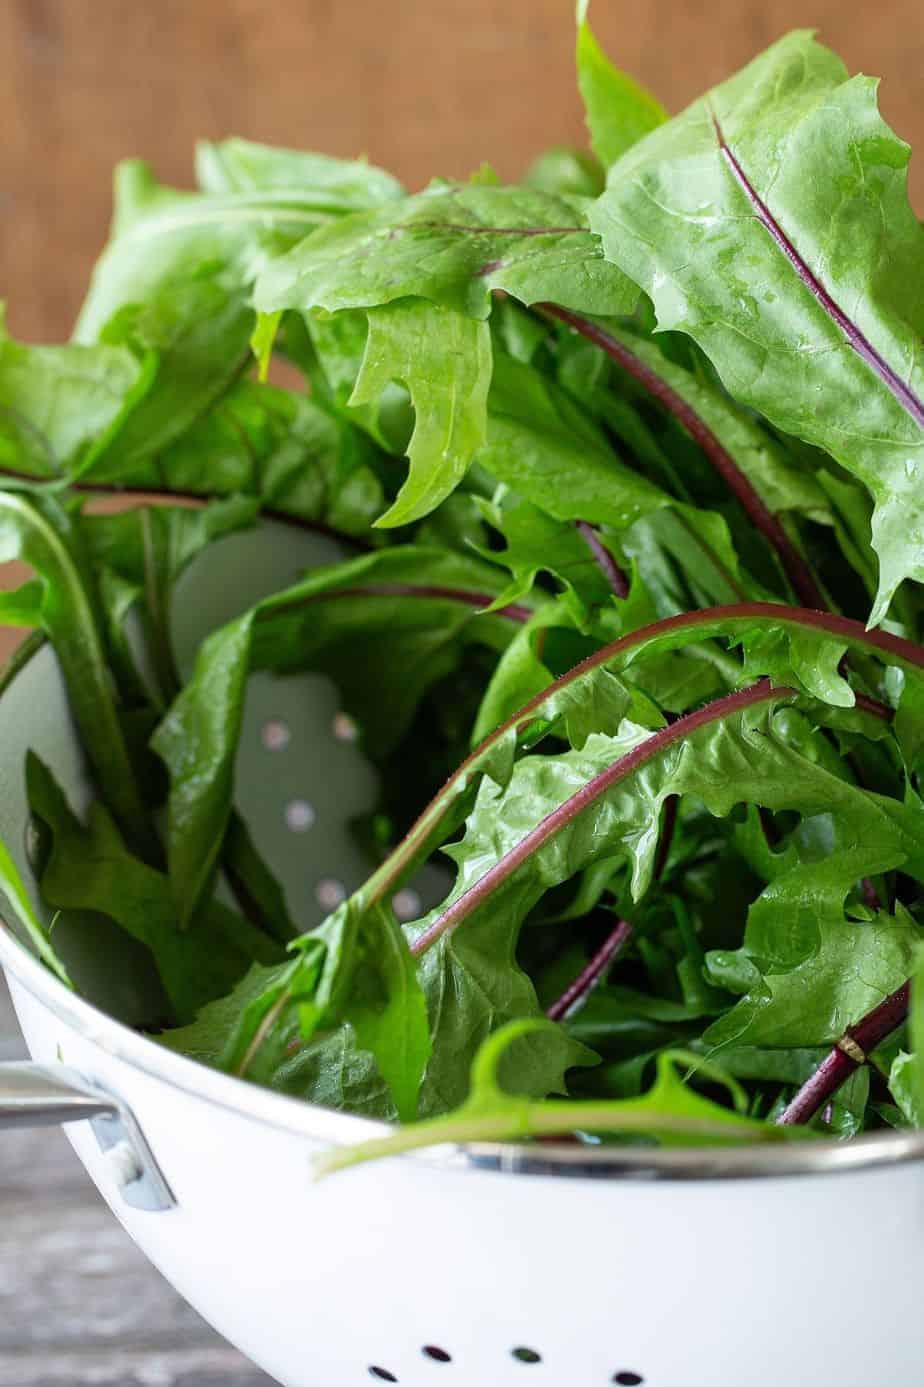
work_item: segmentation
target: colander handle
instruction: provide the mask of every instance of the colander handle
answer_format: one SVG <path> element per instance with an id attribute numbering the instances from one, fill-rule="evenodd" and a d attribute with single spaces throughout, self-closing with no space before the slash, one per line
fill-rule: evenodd
<path id="1" fill-rule="evenodd" d="M 19 1061 L 0 1063 L 0 1129 L 41 1127 L 88 1120 L 123 1200 L 133 1207 L 150 1212 L 161 1212 L 175 1207 L 176 1201 L 131 1111 L 119 1100 L 64 1065 L 46 1065 Z"/>

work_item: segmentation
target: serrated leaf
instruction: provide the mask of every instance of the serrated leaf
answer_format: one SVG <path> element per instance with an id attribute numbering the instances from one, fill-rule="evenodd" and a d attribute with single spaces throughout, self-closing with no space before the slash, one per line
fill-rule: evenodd
<path id="1" fill-rule="evenodd" d="M 786 36 L 754 62 L 630 150 L 610 171 L 608 189 L 591 214 L 591 224 L 603 239 L 607 255 L 652 296 L 661 329 L 681 329 L 699 342 L 734 397 L 761 412 L 778 427 L 823 448 L 866 485 L 874 498 L 873 546 L 879 558 L 879 589 L 871 620 L 880 622 L 898 585 L 904 578 L 924 579 L 924 403 L 924 368 L 919 347 L 924 327 L 924 230 L 907 203 L 907 150 L 878 116 L 875 84 L 866 78 L 848 79 L 840 61 L 803 30 Z"/>
<path id="2" fill-rule="evenodd" d="M 643 136 L 668 119 L 668 113 L 657 99 L 630 76 L 616 68 L 607 57 L 587 22 L 588 0 L 579 0 L 577 7 L 578 29 L 576 55 L 578 80 L 593 150 L 605 169 Z"/>
<path id="3" fill-rule="evenodd" d="M 587 230 L 584 199 L 521 186 L 447 185 L 437 183 L 426 191 L 374 212 L 358 214 L 317 230 L 292 251 L 267 265 L 255 289 L 255 304 L 259 311 L 367 308 L 410 296 L 426 298 L 478 319 L 490 316 L 492 291 L 502 289 L 527 304 L 548 300 L 582 311 L 612 315 L 631 311 L 638 294 L 617 267 L 604 261 L 597 239 Z"/>
<path id="4" fill-rule="evenodd" d="M 134 405 L 135 393 L 142 383 L 142 367 L 126 347 L 105 345 L 28 346 L 14 341 L 6 332 L 0 304 L 0 469 L 41 478 L 60 476 L 98 452 Z"/>
<path id="5" fill-rule="evenodd" d="M 409 472 L 397 498 L 377 523 L 381 526 L 405 525 L 421 518 L 437 507 L 456 487 L 485 441 L 487 395 L 493 369 L 489 327 L 450 308 L 420 300 L 409 300 L 377 307 L 368 313 L 369 330 L 360 372 L 348 402 L 351 407 L 376 404 L 390 382 L 399 381 L 408 388 L 415 413 L 414 429 L 407 450 Z"/>

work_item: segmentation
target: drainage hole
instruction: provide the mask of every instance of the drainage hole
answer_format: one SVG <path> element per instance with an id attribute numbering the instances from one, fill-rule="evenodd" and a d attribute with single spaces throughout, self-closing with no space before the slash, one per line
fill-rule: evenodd
<path id="1" fill-rule="evenodd" d="M 339 710 L 332 722 L 332 732 L 335 739 L 340 742 L 351 743 L 358 739 L 359 731 L 357 724 L 349 714 Z"/>
<path id="2" fill-rule="evenodd" d="M 305 832 L 314 824 L 316 817 L 315 809 L 308 801 L 301 799 L 295 799 L 286 804 L 284 814 L 287 827 L 291 832 Z"/>
<path id="3" fill-rule="evenodd" d="M 612 1382 L 619 1385 L 619 1387 L 639 1387 L 644 1381 L 643 1377 L 637 1373 L 630 1371 L 620 1371 L 613 1375 Z"/>
<path id="4" fill-rule="evenodd" d="M 527 1347 L 517 1347 L 511 1351 L 513 1359 L 528 1364 L 535 1364 L 541 1362 L 541 1355 L 536 1351 Z"/>
<path id="5" fill-rule="evenodd" d="M 279 751 L 284 749 L 290 741 L 290 730 L 286 722 L 281 719 L 271 719 L 264 724 L 261 730 L 261 738 L 264 748 L 270 751 Z"/>
<path id="6" fill-rule="evenodd" d="M 422 908 L 421 899 L 417 892 L 409 888 L 403 888 L 392 897 L 392 906 L 399 921 L 408 921 L 416 919 L 420 915 Z"/>
<path id="7" fill-rule="evenodd" d="M 336 909 L 346 897 L 346 889 L 343 883 L 338 880 L 326 877 L 318 882 L 315 889 L 316 900 L 321 907 L 329 911 Z"/>
<path id="8" fill-rule="evenodd" d="M 442 1363 L 448 1363 L 452 1361 L 451 1356 L 445 1349 L 431 1345 L 425 1345 L 422 1350 L 423 1354 L 432 1360 Z"/>
<path id="9" fill-rule="evenodd" d="M 376 1379 L 390 1383 L 397 1383 L 398 1379 L 388 1370 L 378 1366 L 369 1366 L 369 1374 Z"/>

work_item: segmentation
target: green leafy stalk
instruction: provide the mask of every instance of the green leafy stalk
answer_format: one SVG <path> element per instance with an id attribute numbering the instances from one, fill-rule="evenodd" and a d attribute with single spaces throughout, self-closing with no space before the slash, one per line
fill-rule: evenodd
<path id="1" fill-rule="evenodd" d="M 545 817 L 471 886 L 458 895 L 414 940 L 411 951 L 418 956 L 431 947 L 442 935 L 456 928 L 475 911 L 531 857 L 553 837 L 620 782 L 702 727 L 729 717 L 756 704 L 774 702 L 793 697 L 796 691 L 784 687 L 775 689 L 767 679 L 748 688 L 718 700 L 650 734 L 641 743 L 595 775 Z"/>
<path id="2" fill-rule="evenodd" d="M 101 790 L 134 843 L 144 852 L 155 852 L 154 840 L 115 702 L 106 653 L 91 592 L 91 585 L 74 522 L 53 497 L 20 491 L 0 490 L 0 560 L 20 559 L 33 567 L 43 588 L 38 615 L 61 663 L 75 719 Z"/>
<path id="3" fill-rule="evenodd" d="M 524 1018 L 494 1033 L 473 1060 L 469 1098 L 455 1113 L 407 1126 L 387 1137 L 333 1149 L 316 1158 L 314 1168 L 318 1177 L 362 1163 L 445 1144 L 511 1142 L 584 1133 L 655 1137 L 663 1144 L 723 1145 L 738 1142 L 764 1143 L 809 1135 L 799 1128 L 774 1127 L 744 1116 L 745 1094 L 720 1071 L 712 1071 L 698 1058 L 681 1051 L 664 1051 L 658 1056 L 656 1081 L 644 1097 L 620 1101 L 547 1100 L 538 1102 L 509 1094 L 500 1085 L 498 1075 L 505 1053 L 518 1041 L 540 1032 L 552 1023 Z M 731 1091 L 737 1112 L 701 1097 L 680 1079 L 677 1068 L 691 1066 Z"/>
<path id="4" fill-rule="evenodd" d="M 37 955 L 58 978 L 68 986 L 72 985 L 66 969 L 51 942 L 49 930 L 38 916 L 25 884 L 6 846 L 0 840 L 0 887 L 10 901 L 25 929 Z"/>
<path id="5" fill-rule="evenodd" d="M 701 345 L 733 397 L 769 418 L 777 427 L 828 452 L 867 487 L 873 498 L 872 543 L 879 559 L 879 592 L 870 621 L 880 623 L 901 580 L 924 578 L 924 368 L 919 347 L 924 328 L 924 229 L 907 201 L 907 148 L 880 119 L 874 80 L 848 77 L 842 63 L 804 30 L 786 36 L 740 72 L 634 146 L 610 169 L 608 187 L 589 218 L 611 259 L 645 289 L 655 304 L 659 328 L 685 331 Z"/>
<path id="6" fill-rule="evenodd" d="M 768 540 L 776 552 L 797 596 L 808 607 L 824 609 L 827 605 L 811 571 L 778 519 L 768 507 L 755 487 L 706 421 L 668 379 L 670 368 L 665 365 L 659 370 L 639 354 L 646 350 L 624 334 L 621 338 L 589 320 L 556 305 L 550 303 L 541 305 L 544 312 L 566 323 L 601 348 L 669 410 L 694 438 L 756 527 Z"/>
<path id="7" fill-rule="evenodd" d="M 495 571 L 479 561 L 420 546 L 401 546 L 318 569 L 296 585 L 271 596 L 208 638 L 201 650 L 191 678 L 157 729 L 151 743 L 170 771 L 171 787 L 168 809 L 168 861 L 182 921 L 190 921 L 210 882 L 231 812 L 235 754 L 239 737 L 247 677 L 252 670 L 324 670 L 337 679 L 346 710 L 363 726 L 367 747 L 386 752 L 403 736 L 425 691 L 455 668 L 469 643 L 500 651 L 508 642 L 511 623 L 523 621 L 529 609 L 513 606 L 491 615 L 483 613 L 497 595 Z"/>
<path id="8" fill-rule="evenodd" d="M 657 99 L 632 78 L 614 67 L 601 48 L 587 21 L 588 0 L 579 0 L 577 7 L 577 32 L 576 60 L 579 89 L 583 100 L 592 148 L 605 169 L 613 163 L 642 137 L 668 119 L 668 113 Z"/>
<path id="9" fill-rule="evenodd" d="M 555 713 L 555 700 L 599 669 L 623 670 L 643 654 L 679 648 L 697 641 L 723 636 L 732 640 L 763 632 L 795 639 L 798 657 L 800 640 L 805 639 L 808 665 L 799 660 L 799 667 L 811 686 L 817 687 L 817 676 L 811 672 L 818 661 L 819 650 L 829 641 L 839 653 L 831 658 L 835 667 L 844 648 L 877 655 L 882 660 L 913 672 L 924 669 L 924 648 L 888 632 L 865 630 L 861 624 L 840 616 L 769 603 L 746 603 L 686 613 L 646 626 L 604 646 L 532 697 L 485 738 L 464 761 L 398 845 L 360 891 L 362 900 L 371 903 L 383 898 L 434 845 L 454 805 L 481 773 L 503 778 L 511 763 L 513 737 L 531 722 Z M 849 703 L 853 694 L 848 690 L 835 695 Z M 779 669 L 776 657 L 770 662 Z"/>
<path id="10" fill-rule="evenodd" d="M 905 1021 L 909 1010 L 911 983 L 905 982 L 861 1020 L 848 1027 L 828 1056 L 788 1104 L 777 1120 L 782 1126 L 806 1123 L 825 1105 L 852 1074 L 867 1061 L 868 1055 Z"/>

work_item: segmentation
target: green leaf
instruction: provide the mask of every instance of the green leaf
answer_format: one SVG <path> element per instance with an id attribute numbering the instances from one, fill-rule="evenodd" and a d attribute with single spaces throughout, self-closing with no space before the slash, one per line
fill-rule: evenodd
<path id="1" fill-rule="evenodd" d="M 525 1018 L 511 1023 L 487 1039 L 473 1062 L 469 1096 L 456 1112 L 425 1122 L 411 1124 L 389 1136 L 330 1150 L 315 1160 L 315 1172 L 320 1176 L 371 1160 L 447 1143 L 514 1141 L 584 1132 L 634 1137 L 655 1137 L 664 1145 L 694 1141 L 699 1145 L 722 1145 L 737 1141 L 769 1142 L 808 1137 L 803 1129 L 766 1124 L 741 1115 L 744 1093 L 727 1075 L 681 1050 L 665 1050 L 658 1056 L 656 1082 L 643 1097 L 612 1102 L 554 1101 L 537 1102 L 511 1094 L 501 1087 L 499 1071 L 508 1051 L 529 1036 L 547 1032 L 553 1023 Z M 729 1090 L 738 1112 L 700 1096 L 681 1079 L 677 1069 L 692 1063 L 707 1078 Z"/>
<path id="2" fill-rule="evenodd" d="M 259 311 L 367 308 L 407 297 L 423 297 L 475 318 L 489 317 L 492 291 L 503 289 L 526 304 L 549 300 L 580 311 L 614 315 L 632 310 L 638 294 L 620 271 L 604 261 L 597 239 L 586 229 L 585 200 L 568 195 L 555 195 L 534 188 L 435 184 L 426 191 L 376 211 L 357 214 L 317 230 L 292 251 L 269 264 L 258 279 L 254 300 Z"/>
<path id="3" fill-rule="evenodd" d="M 617 324 L 608 323 L 605 331 L 671 388 L 715 436 L 773 514 L 797 513 L 821 522 L 829 521 L 830 504 L 821 480 L 795 460 L 755 417 L 702 375 L 670 359 L 660 347 L 658 341 L 626 330 Z"/>
<path id="4" fill-rule="evenodd" d="M 395 1053 L 393 1041 L 383 1028 L 377 1032 L 384 1049 L 375 1056 L 360 1043 L 365 1020 L 365 985 L 361 980 L 361 963 L 355 1003 L 351 996 L 352 956 L 340 968 L 342 1009 L 337 1013 L 312 1006 L 298 1031 L 290 1011 L 278 1010 L 263 1028 L 258 1062 L 265 1082 L 303 1099 L 378 1117 L 395 1118 L 400 1087 L 393 1092 L 383 1081 L 383 1066 L 406 1054 L 420 1058 L 424 1053 L 418 1000 L 425 997 L 431 1051 L 419 1097 L 420 1112 L 425 1115 L 444 1111 L 464 1098 L 468 1064 L 482 1040 L 509 1020 L 526 1015 L 539 1016 L 534 986 L 514 960 L 511 929 L 502 919 L 489 929 L 475 930 L 434 951 L 417 965 L 420 993 L 415 985 L 411 1015 L 403 1015 Z M 549 1027 L 529 1043 L 517 1048 L 505 1066 L 505 1080 L 514 1091 L 533 1097 L 564 1091 L 564 1072 L 574 1065 L 593 1062 L 591 1054 L 558 1027 Z M 369 908 L 357 897 L 321 927 L 333 929 L 345 908 L 357 923 L 361 960 L 363 935 L 377 940 L 376 928 L 369 936 L 367 922 L 381 912 L 379 907 Z M 418 1062 L 406 1069 L 406 1085 L 418 1075 Z M 343 1025 L 330 1029 L 336 1015 L 343 1016 Z M 375 991 L 381 993 L 387 979 L 383 976 Z M 305 946 L 315 938 L 316 933 L 304 937 Z M 411 1022 L 412 1036 L 403 1033 Z"/>
<path id="5" fill-rule="evenodd" d="M 33 629 L 42 627 L 45 585 L 39 578 L 28 581 L 17 589 L 0 592 L 0 623 L 7 626 Z"/>
<path id="6" fill-rule="evenodd" d="M 178 682 L 170 634 L 170 616 L 175 584 L 194 558 L 213 541 L 253 524 L 260 506 L 255 498 L 236 495 L 197 508 L 160 506 L 143 507 L 108 515 L 85 515 L 80 525 L 92 560 L 103 567 L 110 598 L 115 602 L 112 618 L 116 646 L 120 646 L 123 668 L 130 653 L 118 628 L 131 601 L 131 592 L 145 595 L 142 621 L 147 632 L 149 654 L 159 682 L 159 695 L 152 698 L 159 708 L 175 694 Z M 112 590 L 113 577 L 124 585 L 118 594 Z"/>
<path id="7" fill-rule="evenodd" d="M 476 733 L 484 738 L 418 818 L 414 826 L 358 894 L 367 905 L 391 889 L 459 824 L 458 813 L 484 776 L 491 777 L 497 793 L 508 783 L 513 766 L 517 734 L 543 722 L 546 701 L 574 684 L 576 697 L 582 684 L 602 667 L 619 673 L 638 663 L 644 690 L 651 657 L 718 636 L 740 641 L 750 631 L 764 632 L 779 625 L 779 640 L 784 643 L 791 631 L 817 630 L 823 643 L 830 626 L 849 647 L 914 672 L 922 667 L 924 652 L 881 633 L 865 632 L 860 624 L 765 603 L 682 615 L 631 632 L 601 649 L 550 685 L 550 672 L 537 657 L 533 643 L 546 625 L 553 627 L 562 621 L 554 603 L 531 619 L 508 648 L 509 675 L 499 666 L 496 686 L 489 688 L 480 713 Z M 644 835 L 650 862 L 658 837 L 655 824 Z M 818 746 L 802 735 L 796 742 L 818 759 Z M 532 697 L 510 712 L 510 702 L 530 691 Z M 782 647 L 767 646 L 777 663 Z M 721 816 L 732 808 L 734 800 L 714 812 Z M 613 732 L 609 722 L 598 731 Z M 582 735 L 587 731 L 587 722 L 579 724 Z M 794 725 L 791 721 L 784 728 L 791 734 Z"/>
<path id="8" fill-rule="evenodd" d="M 888 1078 L 889 1089 L 906 1123 L 914 1127 L 924 1126 L 924 1109 L 921 1105 L 922 1095 L 917 1085 L 917 1053 L 911 1054 L 902 1049 L 892 1062 Z"/>
<path id="9" fill-rule="evenodd" d="M 859 922 L 844 915 L 844 898 L 860 876 L 880 869 L 875 864 L 889 859 L 876 853 L 875 843 L 854 845 L 853 859 L 844 864 L 842 845 L 835 843 L 831 861 L 803 865 L 776 879 L 751 910 L 742 961 L 753 958 L 758 949 L 816 935 L 816 945 L 796 966 L 780 968 L 773 962 L 756 963 L 747 995 L 725 1016 L 712 1024 L 703 1036 L 706 1044 L 715 1048 L 742 1044 L 782 1048 L 830 1045 L 906 980 L 921 938 L 921 927 L 899 905 L 894 916 L 880 911 L 873 920 Z"/>
<path id="10" fill-rule="evenodd" d="M 652 483 L 620 462 L 604 436 L 580 407 L 550 381 L 506 355 L 496 355 L 488 402 L 489 414 L 487 442 L 476 460 L 495 477 L 557 521 L 582 520 L 608 524 L 621 531 L 640 517 L 672 503 L 669 496 Z"/>
<path id="11" fill-rule="evenodd" d="M 924 328 L 924 230 L 907 202 L 907 150 L 878 116 L 875 83 L 863 77 L 848 80 L 841 62 L 802 31 L 781 40 L 739 73 L 635 146 L 610 170 L 608 189 L 591 213 L 591 225 L 603 238 L 606 254 L 652 296 L 661 329 L 681 329 L 699 342 L 736 400 L 765 414 L 776 426 L 825 450 L 866 485 L 874 499 L 873 546 L 879 558 L 879 590 L 871 621 L 880 622 L 900 581 L 924 578 L 924 404 L 924 373 L 919 346 Z"/>
<path id="12" fill-rule="evenodd" d="M 96 562 L 105 564 L 128 581 L 143 584 L 150 581 L 153 570 L 158 588 L 166 594 L 196 556 L 212 541 L 251 524 L 259 511 L 255 498 L 236 495 L 195 508 L 161 506 L 140 508 L 113 514 L 84 516 L 82 525 L 90 553 Z"/>
<path id="13" fill-rule="evenodd" d="M 116 435 L 126 412 L 130 410 L 143 373 L 135 356 L 124 346 L 95 345 L 29 346 L 15 342 L 5 331 L 2 308 L 0 304 L 0 470 L 26 473 L 34 477 L 55 477 L 81 465 L 103 446 L 109 434 Z"/>
<path id="14" fill-rule="evenodd" d="M 76 819 L 46 765 L 30 751 L 26 768 L 30 807 L 51 832 L 52 844 L 40 882 L 42 898 L 57 909 L 97 912 L 108 917 L 149 949 L 179 1020 L 190 1019 L 203 1004 L 228 992 L 255 959 L 266 963 L 278 957 L 278 946 L 216 901 L 209 904 L 190 931 L 180 931 L 168 879 L 128 852 L 110 815 L 99 802 L 91 806 L 85 827 Z"/>
<path id="15" fill-rule="evenodd" d="M 360 722 L 366 747 L 379 755 L 392 748 L 406 731 L 425 692 L 457 667 L 462 652 L 470 643 L 500 651 L 512 635 L 513 621 L 503 614 L 480 614 L 497 593 L 495 569 L 442 551 L 407 546 L 316 569 L 300 583 L 268 599 L 211 635 L 202 646 L 191 678 L 157 730 L 151 744 L 171 772 L 167 855 L 182 920 L 189 920 L 210 880 L 231 808 L 234 758 L 239 736 L 247 675 L 256 668 L 287 672 L 313 669 L 327 672 L 339 686 L 346 710 Z"/>
<path id="16" fill-rule="evenodd" d="M 156 467 L 141 469 L 132 476 L 132 484 L 207 495 L 238 493 L 258 497 L 264 507 L 301 520 L 321 522 L 350 535 L 364 534 L 383 506 L 383 489 L 371 466 L 371 452 L 359 433 L 314 400 L 289 391 L 241 380 L 223 398 L 221 402 L 158 457 Z"/>
<path id="17" fill-rule="evenodd" d="M 369 330 L 361 369 L 348 403 L 352 406 L 375 405 L 390 382 L 399 381 L 407 386 L 415 412 L 414 430 L 407 451 L 410 471 L 396 501 L 376 523 L 388 526 L 407 525 L 432 511 L 454 490 L 485 440 L 487 396 L 492 367 L 489 327 L 452 309 L 420 300 L 408 300 L 382 306 L 369 312 Z"/>
<path id="18" fill-rule="evenodd" d="M 341 1023 L 339 1045 L 358 1046 L 357 1061 L 367 1071 L 375 1069 L 372 1085 L 378 1091 L 383 1078 L 397 1110 L 408 1121 L 416 1113 L 420 1083 L 431 1050 L 426 1005 L 403 934 L 390 911 L 379 909 L 367 912 L 362 918 L 346 903 L 324 925 L 294 942 L 295 959 L 272 968 L 253 967 L 231 995 L 206 1006 L 190 1026 L 169 1032 L 161 1039 L 169 1047 L 258 1082 L 293 1091 L 292 1070 L 298 1071 L 314 1034 L 322 1026 L 328 1031 Z"/>
<path id="19" fill-rule="evenodd" d="M 232 807 L 234 754 L 240 735 L 251 639 L 252 617 L 249 613 L 213 633 L 202 645 L 193 676 L 158 727 L 150 744 L 169 769 L 171 784 L 168 812 L 167 847 L 174 908 L 182 925 L 187 927 L 209 887 Z"/>
<path id="20" fill-rule="evenodd" d="M 67 985 L 72 986 L 67 971 L 51 942 L 49 930 L 37 914 L 27 888 L 5 844 L 0 839 L 0 887 L 8 899 L 25 929 L 36 954 L 57 977 Z"/>
<path id="21" fill-rule="evenodd" d="M 201 140 L 196 149 L 196 169 L 199 185 L 205 192 L 216 195 L 256 193 L 289 193 L 303 206 L 313 206 L 319 211 L 340 213 L 374 207 L 393 201 L 402 195 L 401 184 L 389 174 L 363 160 L 341 160 L 322 154 L 268 146 L 235 137 L 216 143 Z"/>
<path id="22" fill-rule="evenodd" d="M 709 704 L 688 733 L 682 721 L 654 732 L 627 721 L 615 735 L 593 734 L 580 749 L 553 755 L 530 755 L 516 763 L 506 787 L 483 780 L 462 841 L 444 849 L 459 867 L 455 887 L 422 930 L 456 928 L 457 904 L 464 896 L 463 919 L 482 910 L 522 920 L 552 886 L 565 882 L 603 856 L 621 856 L 630 870 L 632 898 L 638 902 L 651 885 L 663 801 L 673 795 L 695 795 L 715 817 L 725 818 L 737 803 L 752 803 L 775 809 L 795 809 L 802 815 L 840 814 L 853 849 L 867 852 L 869 871 L 887 870 L 901 863 L 916 876 L 922 860 L 915 839 L 921 816 L 914 806 L 865 792 L 835 776 L 789 744 L 791 720 L 760 705 L 788 695 L 755 685 L 751 691 Z M 796 963 L 813 946 L 812 915 L 801 898 L 790 929 L 777 931 L 777 952 Z M 481 906 L 482 888 L 469 895 L 491 867 L 498 867 L 497 879 Z M 520 863 L 521 844 L 537 829 L 529 855 Z M 625 759 L 625 774 L 607 774 Z M 755 709 L 739 705 L 751 698 L 758 699 Z"/>
<path id="23" fill-rule="evenodd" d="M 131 616 L 142 616 L 143 589 L 139 584 L 127 581 L 106 566 L 99 566 L 97 578 L 107 644 L 112 671 L 121 696 L 129 707 L 142 708 L 147 704 L 163 712 L 164 694 L 156 680 L 146 647 L 141 649 L 131 630 Z"/>
<path id="24" fill-rule="evenodd" d="M 282 316 L 282 311 L 269 314 L 258 314 L 255 326 L 250 339 L 250 346 L 257 361 L 260 384 L 266 383 L 274 345 Z"/>
<path id="25" fill-rule="evenodd" d="M 400 1119 L 409 1122 L 416 1116 L 420 1086 L 431 1052 L 426 998 L 404 935 L 391 910 L 378 907 L 364 914 L 361 932 L 363 957 L 357 968 L 345 1013 L 360 1047 L 373 1053 L 378 1068 L 389 1087 Z"/>
<path id="26" fill-rule="evenodd" d="M 503 487 L 491 503 L 482 503 L 482 512 L 496 530 L 503 535 L 506 547 L 498 551 L 482 550 L 484 557 L 494 559 L 510 569 L 512 580 L 495 603 L 500 606 L 519 601 L 533 591 L 539 573 L 548 573 L 559 581 L 564 591 L 563 606 L 582 629 L 588 630 L 594 609 L 613 604 L 613 588 L 576 525 L 556 519 Z M 600 535 L 600 543 L 606 548 L 606 538 Z"/>
<path id="27" fill-rule="evenodd" d="M 916 955 L 912 972 L 912 981 L 909 1024 L 910 1038 L 913 1054 L 913 1063 L 910 1076 L 910 1084 L 916 1122 L 919 1126 L 924 1120 L 924 950 L 919 948 Z"/>
<path id="28" fill-rule="evenodd" d="M 152 834 L 119 717 L 87 561 L 76 524 L 53 496 L 9 490 L 0 492 L 0 561 L 19 559 L 32 567 L 42 588 L 40 608 L 37 591 L 30 586 L 30 600 L 57 654 L 67 686 L 68 697 L 80 735 L 102 792 L 135 844 L 146 851 L 152 848 Z"/>
<path id="29" fill-rule="evenodd" d="M 488 774 L 493 770 L 498 783 L 505 783 L 513 763 L 512 753 L 516 738 L 502 737 L 496 746 L 492 736 L 511 718 L 515 718 L 521 709 L 546 690 L 553 681 L 554 675 L 540 657 L 538 647 L 544 642 L 547 629 L 572 624 L 560 600 L 541 606 L 516 633 L 499 660 L 484 692 L 471 738 L 479 758 L 474 769 L 481 771 L 482 744 L 491 739 L 484 764 Z"/>
<path id="30" fill-rule="evenodd" d="M 281 194 L 275 201 L 255 192 L 208 196 L 178 192 L 158 184 L 145 164 L 131 160 L 117 170 L 113 238 L 98 264 L 75 331 L 79 343 L 104 342 L 132 352 L 145 366 L 148 388 L 118 433 L 118 445 L 99 449 L 78 468 L 99 481 L 119 478 L 181 435 L 225 391 L 247 362 L 254 321 L 249 290 L 265 258 L 296 243 L 320 219 L 309 198 L 301 202 Z"/>
<path id="31" fill-rule="evenodd" d="M 587 151 L 557 145 L 543 152 L 530 164 L 522 181 L 528 185 L 553 194 L 567 194 L 588 197 L 597 197 L 604 187 L 604 172 L 596 158 Z"/>
<path id="32" fill-rule="evenodd" d="M 594 152 L 605 169 L 613 163 L 642 137 L 668 119 L 668 113 L 656 98 L 632 78 L 615 67 L 606 56 L 587 22 L 588 0 L 578 0 L 577 11 L 578 32 L 576 54 L 578 81 Z"/>

